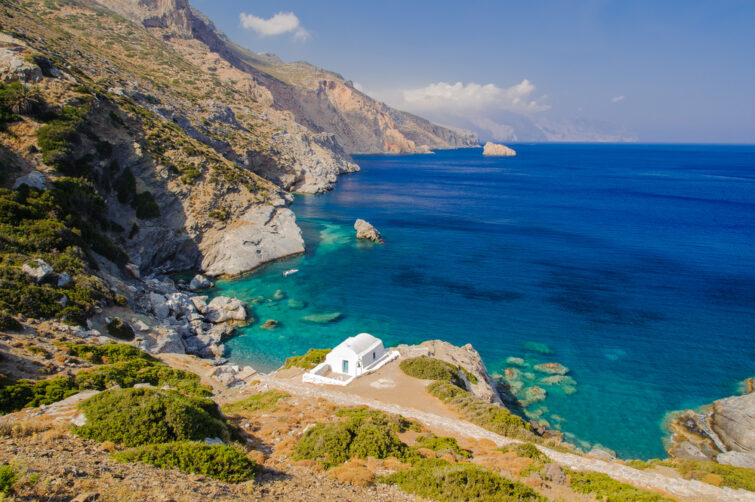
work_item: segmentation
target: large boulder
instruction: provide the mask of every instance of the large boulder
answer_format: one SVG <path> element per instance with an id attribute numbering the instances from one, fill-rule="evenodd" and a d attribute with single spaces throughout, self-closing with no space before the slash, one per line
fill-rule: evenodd
<path id="1" fill-rule="evenodd" d="M 372 241 L 380 244 L 384 243 L 383 239 L 379 231 L 372 225 L 368 222 L 361 219 L 357 219 L 354 224 L 354 228 L 357 232 L 356 235 L 358 239 L 363 239 Z"/>
<path id="2" fill-rule="evenodd" d="M 31 172 L 24 176 L 17 178 L 13 186 L 14 190 L 19 188 L 23 185 L 26 185 L 32 188 L 38 189 L 43 191 L 48 189 L 48 185 L 47 180 L 44 175 L 40 172 L 35 170 Z"/>
<path id="3" fill-rule="evenodd" d="M 206 319 L 211 322 L 216 324 L 231 321 L 240 321 L 242 322 L 247 320 L 247 314 L 246 305 L 238 299 L 222 296 L 213 299 L 206 307 L 204 314 Z"/>
<path id="4" fill-rule="evenodd" d="M 0 48 L 0 80 L 7 82 L 13 81 L 28 82 L 37 82 L 43 78 L 43 74 L 41 69 L 38 65 L 28 62 L 19 54 L 11 50 L 4 48 Z"/>
<path id="5" fill-rule="evenodd" d="M 196 274 L 189 284 L 189 289 L 192 291 L 198 291 L 204 289 L 210 288 L 214 285 L 208 278 L 200 274 Z"/>
<path id="6" fill-rule="evenodd" d="M 53 268 L 43 260 L 37 259 L 27 263 L 22 266 L 22 271 L 37 282 L 36 283 L 41 283 L 52 275 L 54 274 Z"/>

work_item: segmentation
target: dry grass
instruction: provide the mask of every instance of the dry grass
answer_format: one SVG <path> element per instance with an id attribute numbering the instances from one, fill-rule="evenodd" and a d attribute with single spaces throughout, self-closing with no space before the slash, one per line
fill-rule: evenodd
<path id="1" fill-rule="evenodd" d="M 293 463 L 292 465 L 303 467 L 313 470 L 317 472 L 321 472 L 324 471 L 324 467 L 320 463 L 313 460 L 307 459 L 303 459 L 305 460 L 300 460 Z"/>
<path id="2" fill-rule="evenodd" d="M 341 483 L 364 487 L 373 483 L 374 479 L 374 475 L 366 466 L 364 461 L 353 459 L 345 463 L 329 470 L 326 474 Z"/>
<path id="3" fill-rule="evenodd" d="M 0 423 L 0 436 L 6 437 L 10 436 L 17 437 L 27 437 L 47 431 L 53 427 L 51 423 L 31 419 L 12 423 L 6 422 Z"/>

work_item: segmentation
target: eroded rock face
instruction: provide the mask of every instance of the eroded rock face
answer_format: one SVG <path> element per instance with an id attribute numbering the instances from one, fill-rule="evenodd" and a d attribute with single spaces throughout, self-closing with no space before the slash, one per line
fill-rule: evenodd
<path id="1" fill-rule="evenodd" d="M 363 239 L 372 241 L 380 244 L 384 243 L 383 239 L 379 231 L 372 225 L 368 222 L 358 218 L 355 222 L 354 227 L 357 233 L 356 235 L 358 239 Z"/>
<path id="2" fill-rule="evenodd" d="M 35 170 L 24 176 L 17 178 L 13 186 L 13 189 L 17 189 L 24 185 L 44 191 L 48 189 L 47 181 L 44 175 L 40 172 Z"/>
<path id="3" fill-rule="evenodd" d="M 755 393 L 749 393 L 741 396 L 734 396 L 715 401 L 712 405 L 700 411 L 688 410 L 676 415 L 668 424 L 672 432 L 672 444 L 668 452 L 673 457 L 704 461 L 713 461 L 743 467 L 755 467 Z"/>
<path id="4" fill-rule="evenodd" d="M 252 270 L 270 261 L 284 257 L 304 253 L 304 243 L 300 230 L 296 225 L 294 213 L 290 209 L 282 207 L 263 206 L 250 208 L 240 219 L 232 223 L 222 231 L 209 236 L 199 245 L 204 257 L 201 266 L 207 276 L 235 276 Z"/>
<path id="5" fill-rule="evenodd" d="M 0 49 L 0 80 L 7 82 L 13 81 L 28 82 L 36 82 L 42 79 L 43 75 L 40 67 L 23 59 L 19 54 L 12 50 L 11 49 Z"/>
<path id="6" fill-rule="evenodd" d="M 484 145 L 483 152 L 483 156 L 516 156 L 516 151 L 504 145 L 488 142 Z"/>
<path id="7" fill-rule="evenodd" d="M 468 382 L 471 390 L 476 396 L 486 401 L 498 404 L 502 404 L 501 398 L 496 390 L 496 384 L 488 372 L 479 354 L 471 344 L 458 347 L 441 340 L 430 340 L 414 346 L 400 345 L 397 348 L 403 358 L 419 357 L 424 355 L 436 358 L 464 368 L 476 377 L 477 383 Z"/>
<path id="8" fill-rule="evenodd" d="M 247 317 L 246 305 L 238 299 L 221 296 L 213 298 L 207 306 L 204 313 L 205 317 L 208 321 L 216 324 L 231 321 L 246 321 Z"/>

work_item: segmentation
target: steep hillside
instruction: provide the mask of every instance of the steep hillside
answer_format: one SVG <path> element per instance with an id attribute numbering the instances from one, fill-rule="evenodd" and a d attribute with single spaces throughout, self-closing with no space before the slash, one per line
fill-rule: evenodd
<path id="1" fill-rule="evenodd" d="M 317 133 L 332 133 L 347 153 L 418 153 L 439 149 L 476 146 L 478 140 L 472 135 L 438 126 L 416 116 L 393 109 L 356 90 L 351 83 L 339 75 L 302 62 L 284 63 L 272 54 L 256 54 L 232 42 L 214 27 L 211 21 L 190 6 L 186 0 L 166 0 L 159 2 L 146 2 L 134 0 L 98 0 L 104 5 L 160 34 L 168 43 L 176 47 L 198 49 L 197 41 L 215 55 L 252 78 L 267 89 L 274 99 L 273 105 L 277 110 L 291 111 L 296 122 Z M 205 61 L 205 68 L 212 72 L 217 65 L 212 61 Z"/>

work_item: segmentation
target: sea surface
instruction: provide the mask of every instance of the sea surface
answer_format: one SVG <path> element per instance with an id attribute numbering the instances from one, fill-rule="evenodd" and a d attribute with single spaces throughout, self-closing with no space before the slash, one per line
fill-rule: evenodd
<path id="1" fill-rule="evenodd" d="M 526 389 L 536 385 L 547 391 L 545 400 L 527 402 L 526 413 L 560 430 L 582 448 L 601 443 L 625 459 L 663 457 L 664 417 L 672 410 L 694 408 L 737 392 L 739 381 L 755 375 L 755 146 L 576 145 L 520 144 L 516 158 L 484 158 L 480 149 L 442 151 L 432 155 L 356 157 L 362 172 L 341 178 L 335 191 L 320 196 L 297 196 L 293 207 L 306 242 L 307 254 L 270 265 L 255 273 L 232 281 L 220 281 L 211 294 L 235 295 L 251 304 L 256 322 L 226 344 L 232 361 L 271 371 L 288 357 L 314 347 L 330 347 L 359 332 L 370 332 L 392 345 L 440 338 L 458 345 L 472 343 L 482 356 L 491 374 L 506 375 L 518 398 L 538 397 Z M 353 224 L 357 217 L 371 221 L 386 238 L 384 246 L 356 240 Z M 568 378 L 543 380 L 551 375 L 534 370 L 536 364 L 555 361 L 569 368 Z M 271 331 L 260 327 L 269 318 L 281 323 Z M 281 272 L 294 267 L 300 271 L 285 278 Z"/>

